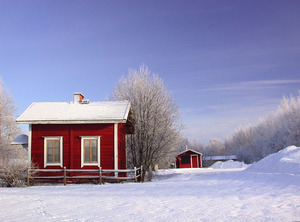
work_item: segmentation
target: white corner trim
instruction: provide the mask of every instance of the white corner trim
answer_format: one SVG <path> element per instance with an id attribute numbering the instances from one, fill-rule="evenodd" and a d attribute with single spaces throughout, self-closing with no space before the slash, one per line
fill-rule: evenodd
<path id="1" fill-rule="evenodd" d="M 100 140 L 101 136 L 81 136 L 81 168 L 83 168 L 85 166 L 96 166 L 100 167 L 101 162 L 100 159 L 100 149 L 101 151 L 100 146 L 101 148 L 100 144 Z M 97 163 L 84 163 L 84 139 L 97 139 L 97 159 L 98 159 Z"/>
<path id="2" fill-rule="evenodd" d="M 114 169 L 117 170 L 118 170 L 118 124 L 116 124 L 118 123 L 114 124 Z M 117 175 L 117 173 L 114 174 Z"/>
<path id="3" fill-rule="evenodd" d="M 52 136 L 50 137 L 44 137 L 44 168 L 46 168 L 48 166 L 58 166 L 63 167 L 63 137 L 61 136 Z M 59 139 L 60 141 L 60 162 L 58 163 L 47 163 L 47 140 L 51 140 L 49 139 Z M 54 151 L 53 152 L 54 154 Z"/>
<path id="4" fill-rule="evenodd" d="M 29 128 L 28 141 L 28 165 L 30 169 L 31 167 L 31 154 L 32 138 L 32 126 L 33 125 L 29 124 Z"/>

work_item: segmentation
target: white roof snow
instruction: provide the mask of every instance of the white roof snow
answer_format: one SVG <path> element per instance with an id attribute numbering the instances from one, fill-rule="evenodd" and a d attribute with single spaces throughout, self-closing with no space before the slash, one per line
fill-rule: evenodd
<path id="1" fill-rule="evenodd" d="M 228 156 L 207 156 L 203 157 L 203 160 L 235 160 L 237 159 L 236 155 L 230 155 Z"/>
<path id="2" fill-rule="evenodd" d="M 28 135 L 24 134 L 21 134 L 17 136 L 11 144 L 14 145 L 24 145 L 28 144 Z"/>
<path id="3" fill-rule="evenodd" d="M 241 162 L 232 160 L 228 160 L 224 162 L 220 161 L 215 162 L 213 165 L 209 166 L 209 168 L 218 169 L 224 169 L 241 168 L 246 168 L 250 165 L 243 163 L 245 162 Z"/>
<path id="4" fill-rule="evenodd" d="M 130 108 L 130 103 L 127 101 L 109 101 L 107 102 L 91 102 L 87 104 L 83 104 L 75 102 L 45 102 L 33 103 L 16 119 L 17 123 L 34 124 L 45 124 L 52 123 L 50 124 L 77 123 L 125 123 L 127 120 Z"/>
<path id="5" fill-rule="evenodd" d="M 257 162 L 250 165 L 247 169 L 248 172 L 269 173 L 273 173 L 274 175 L 283 173 L 290 174 L 300 175 L 300 147 L 293 146 L 289 146 L 278 152 L 269 155 Z"/>
<path id="6" fill-rule="evenodd" d="M 202 153 L 196 151 L 191 149 L 186 149 L 188 150 L 185 150 L 179 153 L 178 155 L 180 155 L 186 152 L 190 151 L 196 153 L 200 155 L 202 155 Z"/>

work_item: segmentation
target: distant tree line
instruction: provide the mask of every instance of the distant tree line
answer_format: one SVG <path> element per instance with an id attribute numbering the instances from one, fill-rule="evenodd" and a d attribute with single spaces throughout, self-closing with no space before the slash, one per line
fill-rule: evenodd
<path id="1" fill-rule="evenodd" d="M 259 160 L 272 153 L 277 152 L 286 147 L 291 145 L 300 146 L 300 94 L 296 98 L 293 96 L 283 98 L 279 107 L 276 111 L 271 113 L 260 121 L 257 125 L 249 125 L 244 128 L 240 127 L 230 136 L 223 141 L 217 138 L 212 138 L 207 145 L 203 145 L 196 140 L 191 142 L 186 139 L 183 142 L 180 148 L 181 151 L 187 146 L 190 148 L 201 152 L 205 155 L 237 155 L 238 160 L 242 161 L 249 164 Z"/>
<path id="2" fill-rule="evenodd" d="M 225 148 L 227 152 L 234 153 L 236 154 L 238 158 L 246 163 L 251 163 L 257 161 L 270 154 L 278 151 L 290 145 L 300 146 L 300 96 L 296 97 L 291 96 L 288 98 L 284 97 L 277 111 L 271 113 L 254 126 L 250 125 L 244 129 L 240 128 L 237 129 L 232 136 L 228 137 L 225 141 Z"/>
<path id="3" fill-rule="evenodd" d="M 188 138 L 183 138 L 182 141 L 181 145 L 179 147 L 178 152 L 182 152 L 183 151 L 187 148 L 190 149 L 197 151 L 203 154 L 203 156 L 214 156 L 225 155 L 229 155 L 225 148 L 224 142 L 220 139 L 218 138 L 214 138 L 210 139 L 209 143 L 205 145 L 201 143 L 197 140 L 192 141 L 192 142 L 187 139 Z"/>

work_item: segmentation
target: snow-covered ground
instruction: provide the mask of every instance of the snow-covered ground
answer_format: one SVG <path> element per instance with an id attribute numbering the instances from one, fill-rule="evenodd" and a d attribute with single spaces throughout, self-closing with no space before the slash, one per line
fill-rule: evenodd
<path id="1" fill-rule="evenodd" d="M 266 160 L 256 163 L 255 171 L 249 167 L 245 170 L 241 168 L 231 169 L 186 169 L 160 170 L 152 182 L 96 185 L 38 186 L 23 188 L 0 188 L 0 221 L 300 221 L 300 172 L 297 167 L 300 163 L 300 148 L 291 148 L 279 158 L 280 153 Z M 279 161 L 291 163 L 292 170 L 287 173 L 283 172 L 275 172 L 269 173 L 265 169 L 260 172 L 259 168 L 265 168 L 268 163 L 270 168 Z"/>
<path id="2" fill-rule="evenodd" d="M 242 162 L 230 160 L 223 162 L 222 161 L 218 161 L 211 166 L 209 167 L 211 168 L 218 169 L 222 169 L 239 168 L 246 168 L 250 165 L 248 165 Z"/>

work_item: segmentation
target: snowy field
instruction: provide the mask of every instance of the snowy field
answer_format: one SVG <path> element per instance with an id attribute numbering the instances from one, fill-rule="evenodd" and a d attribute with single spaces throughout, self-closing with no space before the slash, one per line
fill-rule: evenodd
<path id="1" fill-rule="evenodd" d="M 23 188 L 0 188 L 0 221 L 300 221 L 300 148 L 293 147 L 268 157 L 257 163 L 246 168 L 210 169 L 186 169 L 164 170 L 159 171 L 152 182 L 96 185 L 38 186 Z M 278 172 L 272 166 L 281 166 L 289 169 L 289 173 L 281 172 L 282 168 Z"/>

